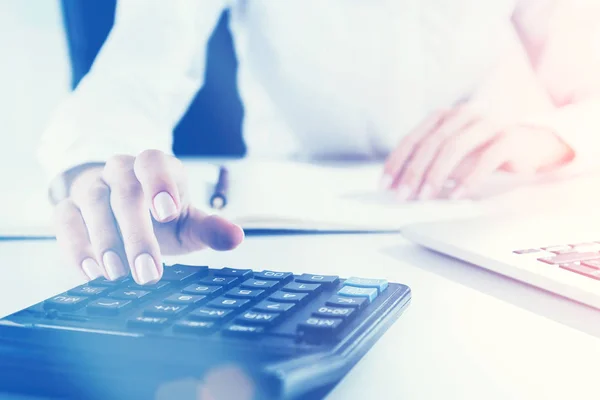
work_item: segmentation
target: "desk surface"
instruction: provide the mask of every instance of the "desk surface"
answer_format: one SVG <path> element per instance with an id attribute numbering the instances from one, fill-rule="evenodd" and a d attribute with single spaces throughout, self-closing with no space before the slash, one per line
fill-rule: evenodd
<path id="1" fill-rule="evenodd" d="M 229 253 L 206 251 L 166 260 L 220 266 L 229 265 L 241 268 L 290 270 L 296 272 L 314 272 L 344 276 L 357 275 L 385 278 L 410 285 L 413 290 L 413 302 L 406 312 L 329 396 L 335 400 L 374 398 L 389 399 L 598 399 L 597 371 L 600 358 L 600 313 L 585 307 L 474 267 L 469 266 L 411 245 L 399 235 L 358 235 L 249 237 L 241 247 Z M 33 242 L 0 242 L 0 262 L 2 277 L 0 281 L 0 317 L 80 283 L 78 274 L 64 266 L 55 243 L 51 241 Z"/>

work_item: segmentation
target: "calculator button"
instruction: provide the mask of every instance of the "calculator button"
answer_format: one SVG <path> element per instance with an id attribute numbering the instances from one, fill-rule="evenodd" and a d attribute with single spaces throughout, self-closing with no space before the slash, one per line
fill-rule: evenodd
<path id="1" fill-rule="evenodd" d="M 327 318 L 309 317 L 298 325 L 297 329 L 298 331 L 308 335 L 318 335 L 323 338 L 336 333 L 340 327 L 342 323 L 342 319 L 334 318 Z"/>
<path id="2" fill-rule="evenodd" d="M 282 312 L 280 313 L 286 312 L 292 309 L 296 305 L 293 303 L 285 303 L 275 302 L 264 300 L 252 308 L 257 311 L 272 312 Z"/>
<path id="3" fill-rule="evenodd" d="M 555 265 L 560 264 L 570 263 L 584 261 L 596 259 L 600 259 L 600 253 L 596 252 L 584 252 L 580 253 L 576 252 L 572 252 L 570 253 L 565 253 L 561 254 L 551 257 L 546 257 L 538 258 L 539 261 L 546 263 Z"/>
<path id="4" fill-rule="evenodd" d="M 139 316 L 128 321 L 128 325 L 132 327 L 150 330 L 160 330 L 164 328 L 168 323 L 168 319 L 166 318 Z"/>
<path id="5" fill-rule="evenodd" d="M 212 307 L 218 308 L 233 309 L 239 309 L 243 307 L 250 302 L 249 300 L 239 299 L 232 299 L 220 297 L 208 303 L 207 306 Z"/>
<path id="6" fill-rule="evenodd" d="M 274 323 L 282 314 L 267 313 L 251 311 L 247 311 L 235 319 L 239 322 L 243 324 L 248 324 L 269 325 Z"/>
<path id="7" fill-rule="evenodd" d="M 295 278 L 296 282 L 306 283 L 329 284 L 335 284 L 339 282 L 339 277 L 337 276 L 318 275 L 310 274 L 303 274 Z"/>
<path id="8" fill-rule="evenodd" d="M 105 287 L 95 287 L 87 285 L 83 285 L 85 286 L 80 286 L 73 289 L 68 292 L 68 294 L 75 296 L 93 296 L 98 295 L 108 289 Z"/>
<path id="9" fill-rule="evenodd" d="M 279 302 L 299 303 L 301 302 L 306 298 L 307 294 L 305 293 L 288 293 L 280 291 L 274 293 L 268 298 L 271 300 Z"/>
<path id="10" fill-rule="evenodd" d="M 600 260 L 591 260 L 589 261 L 585 261 L 581 263 L 581 264 L 591 268 L 600 269 Z"/>
<path id="11" fill-rule="evenodd" d="M 255 273 L 254 276 L 256 279 L 263 280 L 274 280 L 282 282 L 289 280 L 293 275 L 292 273 L 288 272 L 284 272 L 264 270 L 265 271 Z"/>
<path id="12" fill-rule="evenodd" d="M 202 279 L 198 281 L 199 284 L 213 286 L 221 286 L 225 288 L 228 288 L 236 284 L 239 279 L 235 277 L 226 277 L 213 276 L 207 277 Z"/>
<path id="13" fill-rule="evenodd" d="M 214 309 L 203 307 L 196 309 L 189 313 L 188 317 L 195 320 L 209 320 L 222 321 L 229 317 L 233 311 L 224 309 Z"/>
<path id="14" fill-rule="evenodd" d="M 193 284 L 186 287 L 182 290 L 182 293 L 189 294 L 194 294 L 203 295 L 207 296 L 220 294 L 224 290 L 219 286 L 210 286 L 195 284 Z"/>
<path id="15" fill-rule="evenodd" d="M 225 297 L 247 299 L 251 300 L 259 298 L 265 291 L 263 290 L 255 290 L 238 288 L 234 288 L 225 293 Z"/>
<path id="16" fill-rule="evenodd" d="M 564 264 L 560 265 L 560 268 L 588 277 L 596 280 L 600 280 L 600 270 L 584 265 L 573 263 L 568 264 Z"/>
<path id="17" fill-rule="evenodd" d="M 208 267 L 204 266 L 197 267 L 179 264 L 176 264 L 172 266 L 165 266 L 163 272 L 162 280 L 176 282 L 183 282 L 194 278 L 198 278 L 207 274 L 208 272 Z"/>
<path id="18" fill-rule="evenodd" d="M 206 298 L 206 296 L 200 295 L 178 294 L 173 294 L 162 301 L 168 304 L 191 305 L 197 305 L 203 302 Z"/>
<path id="19" fill-rule="evenodd" d="M 108 297 L 118 299 L 130 300 L 134 300 L 139 299 L 149 294 L 151 292 L 147 291 L 129 289 L 120 289 L 109 294 Z"/>
<path id="20" fill-rule="evenodd" d="M 124 277 L 113 281 L 108 280 L 104 278 L 99 278 L 95 280 L 89 282 L 89 285 L 94 286 L 116 287 L 127 282 L 129 282 L 130 278 L 128 277 Z"/>
<path id="21" fill-rule="evenodd" d="M 319 317 L 332 318 L 339 318 L 346 319 L 351 317 L 355 313 L 355 309 L 351 308 L 340 308 L 336 307 L 322 306 L 317 309 L 312 315 Z"/>
<path id="22" fill-rule="evenodd" d="M 63 311 L 69 311 L 76 310 L 88 301 L 88 298 L 83 296 L 76 296 L 66 295 L 62 294 L 64 295 L 59 295 L 45 301 L 44 304 L 44 309 L 48 310 L 53 309 Z"/>
<path id="23" fill-rule="evenodd" d="M 130 288 L 139 290 L 150 291 L 156 291 L 163 290 L 171 286 L 171 283 L 168 281 L 164 281 L 162 280 L 154 284 L 146 285 L 140 285 L 133 283 L 128 286 Z"/>
<path id="24" fill-rule="evenodd" d="M 369 301 L 365 298 L 355 297 L 346 297 L 337 295 L 333 295 L 325 304 L 329 306 L 340 307 L 350 307 L 360 309 Z"/>
<path id="25" fill-rule="evenodd" d="M 367 288 L 377 288 L 380 294 L 389 286 L 387 280 L 381 279 L 374 279 L 354 277 L 350 277 L 350 278 L 344 281 L 343 286 L 349 286 Z"/>
<path id="26" fill-rule="evenodd" d="M 284 291 L 289 292 L 310 293 L 315 292 L 321 288 L 321 284 L 314 284 L 294 282 L 291 282 L 286 285 L 281 289 Z"/>
<path id="27" fill-rule="evenodd" d="M 249 279 L 245 281 L 240 285 L 242 288 L 257 289 L 269 289 L 277 285 L 279 283 L 276 281 L 263 280 L 253 279 Z"/>
<path id="28" fill-rule="evenodd" d="M 178 316 L 180 313 L 187 309 L 187 306 L 183 305 L 165 304 L 156 304 L 147 308 L 143 312 L 145 316 L 152 316 L 169 318 Z"/>
<path id="29" fill-rule="evenodd" d="M 264 332 L 264 328 L 259 326 L 249 326 L 236 324 L 232 324 L 223 330 L 223 334 L 233 336 L 254 336 Z"/>
<path id="30" fill-rule="evenodd" d="M 253 273 L 252 270 L 248 269 L 234 269 L 226 267 L 221 269 L 214 272 L 214 275 L 219 276 L 237 277 L 239 278 L 246 279 L 252 277 Z"/>
<path id="31" fill-rule="evenodd" d="M 207 334 L 213 332 L 217 325 L 213 322 L 205 321 L 199 321 L 181 320 L 183 321 L 178 321 L 174 324 L 173 329 L 177 332 L 199 334 Z"/>
<path id="32" fill-rule="evenodd" d="M 341 296 L 354 297 L 362 297 L 368 299 L 370 303 L 376 298 L 378 294 L 378 290 L 375 288 L 361 288 L 349 286 L 344 286 L 336 293 Z"/>
<path id="33" fill-rule="evenodd" d="M 119 300 L 107 298 L 102 298 L 91 302 L 87 305 L 87 311 L 92 314 L 107 315 L 117 315 L 121 311 L 126 308 L 131 304 L 131 301 L 123 300 Z"/>

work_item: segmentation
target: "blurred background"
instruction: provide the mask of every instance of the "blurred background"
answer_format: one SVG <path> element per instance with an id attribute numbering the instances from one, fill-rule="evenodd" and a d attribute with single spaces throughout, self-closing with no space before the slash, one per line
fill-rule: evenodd
<path id="1" fill-rule="evenodd" d="M 47 182 L 36 160 L 36 151 L 38 140 L 53 111 L 64 97 L 76 86 L 89 70 L 113 24 L 116 0 L 0 0 L 0 24 L 3 28 L 0 37 L 0 46 L 3 50 L 3 61 L 0 65 L 0 123 L 7 145 L 0 147 L 1 178 L 5 183 L 3 196 L 7 197 L 5 210 L 0 210 L 0 217 L 5 224 L 34 224 L 48 219 L 48 209 L 45 203 Z M 237 64 L 228 27 L 228 14 L 224 12 L 209 41 L 204 85 L 193 100 L 187 112 L 174 131 L 174 153 L 179 156 L 243 156 L 246 150 L 241 134 L 243 111 L 236 85 Z"/>

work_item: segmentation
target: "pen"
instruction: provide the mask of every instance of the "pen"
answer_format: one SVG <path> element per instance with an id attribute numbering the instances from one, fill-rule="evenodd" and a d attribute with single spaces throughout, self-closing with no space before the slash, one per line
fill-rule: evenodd
<path id="1" fill-rule="evenodd" d="M 222 165 L 219 169 L 219 173 L 217 182 L 215 186 L 214 190 L 209 202 L 211 208 L 218 209 L 223 209 L 227 204 L 227 192 L 229 187 L 229 183 L 228 170 Z"/>

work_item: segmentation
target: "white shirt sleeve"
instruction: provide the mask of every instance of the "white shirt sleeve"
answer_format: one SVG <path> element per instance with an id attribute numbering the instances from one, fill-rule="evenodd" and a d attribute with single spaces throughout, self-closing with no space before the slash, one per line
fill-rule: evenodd
<path id="1" fill-rule="evenodd" d="M 545 87 L 556 108 L 550 112 L 531 117 L 526 123 L 552 130 L 573 149 L 575 158 L 569 165 L 569 170 L 581 171 L 600 165 L 600 85 L 600 5 L 597 0 L 523 0 L 514 17 L 515 25 L 527 49 L 541 84 Z"/>
<path id="2" fill-rule="evenodd" d="M 82 80 L 76 90 L 61 104 L 43 135 L 38 154 L 40 161 L 51 179 L 76 166 L 92 162 L 102 162 L 116 154 L 136 154 L 150 148 L 171 152 L 173 129 L 203 82 L 205 65 L 206 44 L 227 1 L 169 0 L 118 0 L 114 25 L 91 70 Z"/>

